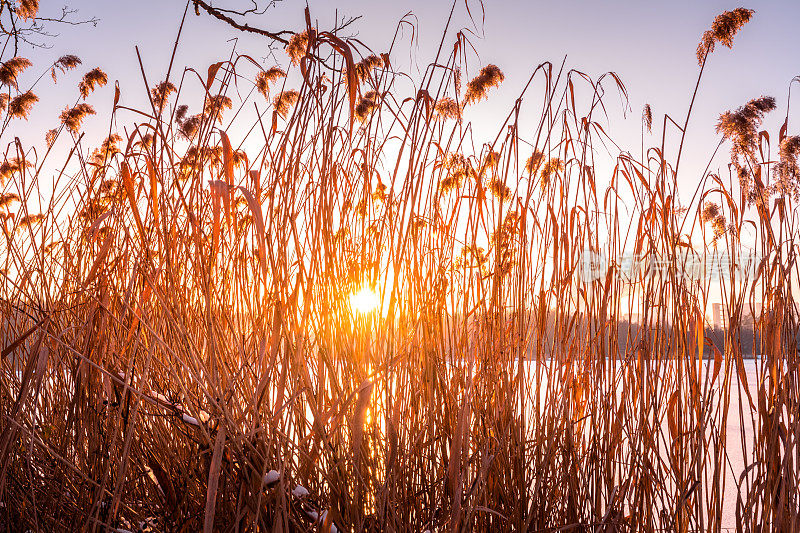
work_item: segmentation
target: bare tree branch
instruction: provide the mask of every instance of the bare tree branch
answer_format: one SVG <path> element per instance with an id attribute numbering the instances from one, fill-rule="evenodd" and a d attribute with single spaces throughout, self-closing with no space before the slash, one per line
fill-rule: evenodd
<path id="1" fill-rule="evenodd" d="M 235 15 L 244 16 L 250 14 L 260 15 L 265 13 L 268 9 L 275 6 L 280 0 L 270 0 L 264 8 L 259 10 L 258 3 L 254 0 L 250 0 L 254 7 L 244 10 L 236 10 L 220 8 L 213 8 L 222 13 L 227 13 Z"/>
<path id="2" fill-rule="evenodd" d="M 231 10 L 227 10 L 213 7 L 203 0 L 189 0 L 194 4 L 196 12 L 200 9 L 202 9 L 212 16 L 239 30 L 264 36 L 284 44 L 288 44 L 288 37 L 294 34 L 292 31 L 286 30 L 275 32 L 253 27 L 246 23 L 242 24 L 236 21 L 225 13 L 229 13 L 239 15 L 243 15 L 247 13 L 258 13 L 252 9 L 257 9 L 257 6 L 248 10 L 239 12 Z M 274 5 L 274 2 L 270 2 L 269 6 Z"/>
<path id="3" fill-rule="evenodd" d="M 57 37 L 58 33 L 48 32 L 48 26 L 56 24 L 75 26 L 91 24 L 95 27 L 100 20 L 95 17 L 84 19 L 79 19 L 75 17 L 79 10 L 66 7 L 62 7 L 60 16 L 36 16 L 33 20 L 26 21 L 17 16 L 11 0 L 0 0 L 0 35 L 6 36 L 6 45 L 10 41 L 13 45 L 13 56 L 19 55 L 19 44 L 23 43 L 35 48 L 48 48 L 52 47 L 46 40 Z M 5 44 L 2 51 L 5 52 Z"/>

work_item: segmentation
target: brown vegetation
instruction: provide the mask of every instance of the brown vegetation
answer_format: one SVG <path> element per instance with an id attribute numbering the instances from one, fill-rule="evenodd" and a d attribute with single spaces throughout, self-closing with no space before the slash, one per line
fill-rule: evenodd
<path id="1" fill-rule="evenodd" d="M 275 94 L 267 115 L 242 125 L 249 96 L 232 85 L 250 76 L 260 111 L 281 69 L 247 72 L 242 61 L 212 64 L 197 101 L 188 101 L 179 88 L 195 82 L 194 70 L 157 85 L 137 113 L 115 107 L 111 136 L 88 152 L 60 127 L 47 133 L 48 147 L 63 142 L 68 153 L 46 196 L 42 179 L 50 150 L 34 152 L 10 141 L 3 157 L 0 322 L 0 523 L 13 530 L 120 531 L 151 520 L 156 531 L 560 531 L 716 531 L 722 526 L 724 494 L 736 493 L 735 515 L 743 531 L 797 531 L 800 527 L 798 317 L 792 291 L 797 289 L 797 199 L 769 186 L 768 176 L 797 180 L 798 140 L 781 130 L 779 158 L 771 157 L 755 127 L 775 102 L 760 98 L 720 117 L 720 132 L 734 144 L 732 181 L 706 173 L 692 198 L 678 200 L 676 166 L 658 148 L 611 156 L 611 174 L 600 176 L 595 147 L 606 139 L 600 95 L 626 90 L 615 74 L 591 78 L 542 63 L 533 73 L 542 95 L 521 92 L 519 106 L 475 149 L 468 112 L 504 79 L 497 66 L 484 66 L 460 96 L 458 48 L 440 58 L 412 94 L 401 93 L 388 59 L 355 63 L 351 41 L 311 29 L 290 39 L 286 51 L 303 72 L 298 85 Z M 724 248 L 736 257 L 746 251 L 739 237 L 749 227 L 763 260 L 746 280 L 729 264 L 729 276 L 711 282 L 683 277 L 688 257 Z M 737 10 L 717 20 L 701 44 L 704 62 L 716 41 L 726 45 L 751 12 Z M 710 283 L 718 284 L 728 327 L 706 339 Z M 15 78 L 3 135 L 10 120 L 26 116 L 36 97 Z M 746 328 L 756 329 L 758 387 L 747 385 L 742 337 Z M 374 287 L 384 304 L 380 311 L 356 313 L 347 300 L 364 287 Z M 624 278 L 619 265 L 630 251 L 666 267 Z M 62 113 L 63 126 L 75 135 L 92 108 L 82 102 Z M 608 262 L 594 279 L 580 275 L 588 251 L 604 254 Z M 728 448 L 743 443 L 747 471 L 731 473 Z M 79 83 L 82 98 L 108 81 L 97 68 Z M 519 131 L 519 113 L 532 115 L 533 131 Z M 732 419 L 753 434 L 726 432 Z M 761 306 L 746 326 L 744 319 L 755 302 Z M 642 117 L 649 131 L 653 118 L 649 106 Z M 760 200 L 748 208 L 751 188 Z"/>

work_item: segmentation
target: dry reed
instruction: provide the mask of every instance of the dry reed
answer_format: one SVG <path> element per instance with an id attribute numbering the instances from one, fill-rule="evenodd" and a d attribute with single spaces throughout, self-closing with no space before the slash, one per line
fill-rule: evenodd
<path id="1" fill-rule="evenodd" d="M 190 70 L 147 91 L 158 111 L 170 101 L 175 114 L 114 109 L 112 134 L 94 151 L 48 132 L 47 145 L 65 143 L 71 158 L 54 178 L 49 201 L 38 176 L 50 168 L 45 155 L 9 144 L 2 166 L 2 350 L 0 374 L 0 523 L 14 530 L 115 531 L 149 528 L 154 531 L 719 531 L 729 510 L 744 532 L 800 530 L 798 335 L 797 199 L 763 180 L 797 183 L 798 138 L 781 131 L 779 159 L 772 159 L 757 128 L 775 101 L 760 98 L 720 117 L 719 131 L 733 146 L 730 180 L 707 172 L 691 200 L 678 195 L 677 162 L 655 146 L 637 159 L 627 151 L 599 159 L 609 128 L 600 117 L 598 95 L 626 92 L 617 76 L 591 77 L 542 63 L 533 74 L 542 95 L 523 90 L 508 118 L 477 138 L 465 107 L 444 95 L 464 65 L 457 48 L 433 60 L 423 86 L 406 95 L 387 57 L 354 64 L 352 42 L 310 31 L 294 35 L 286 49 L 290 63 L 303 65 L 303 82 L 272 97 L 272 127 L 257 116 L 244 125 L 250 97 L 233 90 L 235 77 L 250 74 L 262 96 L 283 73 L 216 68 L 196 101 L 172 90 L 192 81 Z M 748 252 L 739 236 L 750 227 L 760 259 L 757 269 L 742 278 L 731 261 L 723 278 L 701 281 L 685 278 L 688 258 L 725 249 L 736 259 Z M 751 13 L 737 10 L 716 21 L 703 45 L 703 63 L 716 42 L 726 45 Z M 499 67 L 488 65 L 467 86 L 463 104 L 477 105 L 504 79 Z M 721 297 L 726 328 L 714 328 L 706 316 L 712 282 Z M 92 107 L 83 102 L 61 114 L 64 127 L 76 134 Z M 358 312 L 349 299 L 366 288 L 377 291 L 378 309 Z M 10 100 L 9 115 L 24 117 L 37 98 L 28 90 Z M 760 188 L 751 208 L 737 180 L 742 173 Z M 81 82 L 82 97 L 108 80 L 97 73 Z M 622 270 L 631 253 L 657 268 Z M 588 252 L 607 259 L 586 277 Z M 740 446 L 745 468 L 734 472 L 730 460 Z M 751 363 L 758 377 L 754 386 L 744 369 Z M 653 123 L 648 106 L 642 125 Z"/>

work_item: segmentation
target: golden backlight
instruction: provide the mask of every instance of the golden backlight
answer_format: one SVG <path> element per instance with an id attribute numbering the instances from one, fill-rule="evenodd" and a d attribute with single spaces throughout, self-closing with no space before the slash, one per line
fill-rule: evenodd
<path id="1" fill-rule="evenodd" d="M 380 296 L 371 288 L 367 285 L 364 285 L 360 290 L 351 294 L 349 299 L 351 308 L 353 311 L 365 314 L 372 312 L 379 308 L 380 304 Z"/>

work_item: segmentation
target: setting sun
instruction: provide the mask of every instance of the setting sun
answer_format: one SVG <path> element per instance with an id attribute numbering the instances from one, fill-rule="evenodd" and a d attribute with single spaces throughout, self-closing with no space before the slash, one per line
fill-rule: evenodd
<path id="1" fill-rule="evenodd" d="M 368 285 L 364 285 L 360 290 L 351 294 L 349 299 L 351 308 L 354 311 L 365 314 L 375 311 L 380 305 L 380 296 L 372 289 Z"/>

